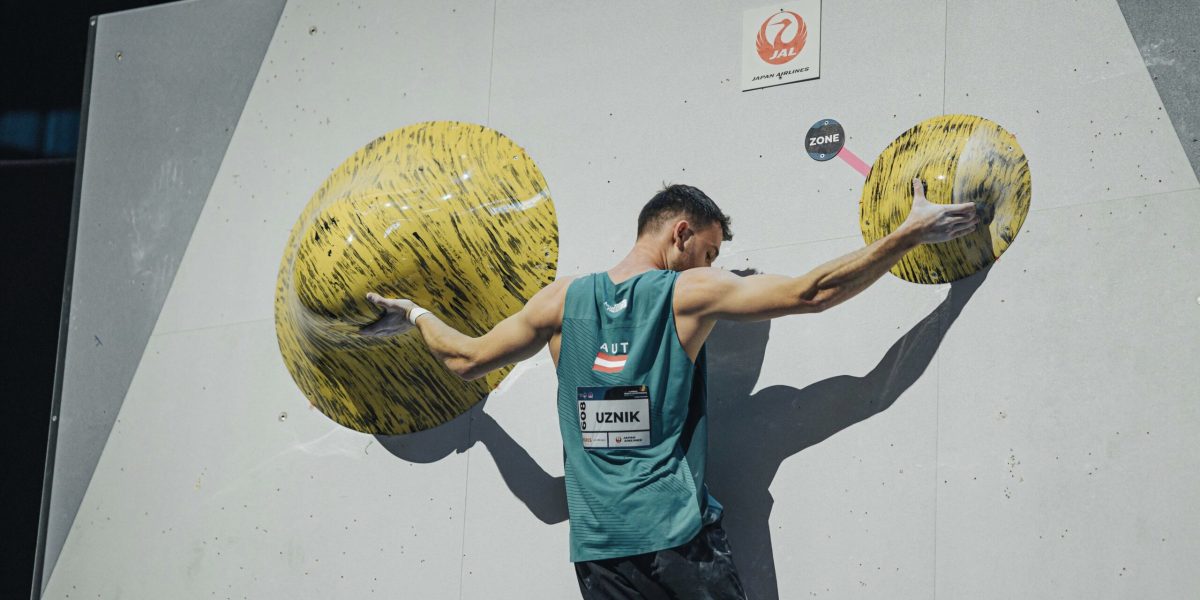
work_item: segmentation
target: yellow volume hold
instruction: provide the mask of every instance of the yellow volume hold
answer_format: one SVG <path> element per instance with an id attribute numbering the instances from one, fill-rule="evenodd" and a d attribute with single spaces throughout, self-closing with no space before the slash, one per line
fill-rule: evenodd
<path id="1" fill-rule="evenodd" d="M 376 138 L 337 167 L 311 198 L 291 231 L 278 274 L 275 313 L 279 348 L 288 370 L 311 404 L 340 425 L 372 434 L 401 434 L 428 429 L 453 419 L 485 397 L 512 370 L 510 365 L 474 381 L 463 381 L 432 355 L 416 330 L 385 338 L 358 335 L 359 328 L 376 320 L 382 313 L 364 298 L 370 290 L 392 297 L 408 298 L 467 335 L 480 336 L 508 316 L 518 311 L 532 295 L 556 278 L 558 252 L 557 218 L 543 175 L 525 151 L 501 133 L 480 125 L 449 121 L 431 121 L 407 126 Z"/>
<path id="2" fill-rule="evenodd" d="M 927 198 L 936 204 L 974 202 L 982 219 L 979 228 L 971 234 L 948 242 L 922 245 L 909 252 L 890 272 L 901 278 L 915 283 L 944 283 L 971 275 L 997 260 L 1014 240 L 1027 215 L 1031 198 L 1031 177 L 1027 160 L 1015 137 L 996 123 L 978 116 L 956 114 L 936 117 L 923 121 L 897 137 L 876 159 L 867 178 L 860 203 L 860 225 L 865 242 L 869 244 L 885 236 L 902 224 L 912 207 L 912 178 L 920 177 L 925 185 Z"/>

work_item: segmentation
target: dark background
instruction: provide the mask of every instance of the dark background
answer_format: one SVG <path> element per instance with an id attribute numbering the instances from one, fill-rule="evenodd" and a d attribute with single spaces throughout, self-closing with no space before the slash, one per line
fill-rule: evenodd
<path id="1" fill-rule="evenodd" d="M 4 476 L 0 484 L 0 528 L 4 558 L 0 562 L 0 598 L 30 598 L 54 377 L 75 174 L 76 151 L 90 16 L 163 3 L 145 0 L 98 0 L 78 2 L 40 2 L 0 0 L 0 145 L 0 221 L 2 313 L 5 321 L 0 436 Z"/>

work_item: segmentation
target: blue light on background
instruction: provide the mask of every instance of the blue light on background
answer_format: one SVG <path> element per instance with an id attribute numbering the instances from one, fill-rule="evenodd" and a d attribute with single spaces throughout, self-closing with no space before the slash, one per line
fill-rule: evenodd
<path id="1" fill-rule="evenodd" d="M 0 113 L 0 157 L 34 158 L 75 157 L 79 131 L 80 117 L 78 110 L 52 110 L 48 111 L 14 110 Z"/>

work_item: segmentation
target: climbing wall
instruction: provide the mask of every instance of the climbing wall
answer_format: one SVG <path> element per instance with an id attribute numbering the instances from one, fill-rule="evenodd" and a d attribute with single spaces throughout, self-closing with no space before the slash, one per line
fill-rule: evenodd
<path id="1" fill-rule="evenodd" d="M 429 120 L 487 125 L 522 147 L 544 176 L 555 205 L 559 275 L 604 271 L 622 258 L 634 241 L 638 210 L 666 181 L 698 186 L 732 217 L 733 241 L 724 243 L 717 267 L 795 276 L 864 244 L 859 205 L 865 181 L 849 154 L 869 165 L 896 137 L 923 120 L 945 114 L 981 115 L 1015 135 L 1028 160 L 1033 195 L 1021 230 L 999 262 L 955 283 L 917 284 L 888 275 L 858 297 L 828 312 L 755 323 L 719 323 L 709 340 L 710 478 L 745 583 L 753 598 L 1183 598 L 1200 592 L 1194 558 L 1200 551 L 1200 412 L 1196 407 L 1200 320 L 1200 184 L 1131 31 L 1116 2 L 824 2 L 822 9 L 820 78 L 742 93 L 743 12 L 759 1 L 670 3 L 291 1 L 255 22 L 216 0 L 197 0 L 97 18 L 75 253 L 42 581 L 44 598 L 570 598 L 579 595 L 568 551 L 553 365 L 546 351 L 516 365 L 481 405 L 440 427 L 404 436 L 372 435 L 343 427 L 312 407 L 287 370 L 276 339 L 275 299 L 278 271 L 293 226 L 312 196 L 344 160 L 386 132 Z M 804 151 L 804 133 L 825 118 L 845 127 L 847 156 L 819 163 Z M 238 26 L 260 48 L 236 68 L 213 36 Z M 233 108 L 185 125 L 220 100 Z M 199 158 L 179 152 L 215 147 Z"/>

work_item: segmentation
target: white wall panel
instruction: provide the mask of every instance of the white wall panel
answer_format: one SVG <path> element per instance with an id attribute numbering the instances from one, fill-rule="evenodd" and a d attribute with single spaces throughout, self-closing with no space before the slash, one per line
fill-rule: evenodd
<path id="1" fill-rule="evenodd" d="M 491 125 L 515 137 L 542 166 L 557 201 L 563 227 L 586 223 L 604 236 L 563 236 L 560 264 L 565 273 L 606 268 L 610 258 L 634 242 L 637 212 L 664 180 L 698 186 L 733 216 L 734 248 L 753 248 L 858 234 L 857 215 L 862 177 L 839 160 L 817 164 L 805 154 L 802 138 L 812 124 L 825 117 L 839 119 L 847 129 L 851 148 L 869 162 L 892 138 L 919 120 L 941 112 L 943 6 L 941 2 L 895 3 L 875 2 L 864 6 L 829 3 L 825 10 L 822 79 L 753 92 L 739 92 L 742 9 L 761 5 L 755 2 L 645 3 L 621 11 L 603 3 L 519 2 L 498 5 Z M 939 23 L 917 38 L 895 24 L 905 18 Z M 865 40 L 889 49 L 865 60 L 852 49 Z M 915 72 L 905 67 L 914 63 L 933 65 Z M 829 35 L 829 30 L 853 32 L 851 36 Z M 771 211 L 778 219 L 754 218 Z M 595 242 L 612 248 L 596 253 Z"/>
<path id="2" fill-rule="evenodd" d="M 234 0 L 177 3 L 154 11 L 131 11 L 90 20 L 93 36 L 87 104 L 82 142 L 86 161 L 80 165 L 78 220 L 68 271 L 69 319 L 63 329 L 61 392 L 51 414 L 67 417 L 51 423 L 49 463 L 55 466 L 44 513 L 44 561 L 36 586 L 40 588 L 51 573 L 174 278 L 257 73 L 286 2 L 279 0 L 246 3 Z"/>
<path id="3" fill-rule="evenodd" d="M 889 278 L 847 305 L 829 312 L 748 324 L 720 323 L 709 340 L 710 390 L 710 475 L 714 493 L 727 507 L 726 526 L 751 597 L 853 597 L 886 592 L 894 597 L 924 597 L 932 594 L 934 570 L 934 478 L 937 400 L 935 356 L 946 309 L 939 310 L 950 286 L 911 286 Z M 741 253 L 722 259 L 725 263 L 767 272 L 800 274 L 830 258 L 861 246 L 861 240 L 850 238 Z"/>
<path id="4" fill-rule="evenodd" d="M 558 384 L 548 350 L 519 365 L 478 411 L 473 411 L 469 476 L 467 480 L 466 519 L 471 524 L 463 540 L 463 598 L 568 598 L 578 593 L 573 569 L 567 555 L 568 529 L 561 446 L 554 392 Z"/>
<path id="5" fill-rule="evenodd" d="M 466 474 L 466 456 L 452 454 L 432 464 L 403 461 L 387 451 L 374 437 L 342 428 L 311 408 L 295 388 L 277 352 L 271 320 L 152 337 L 45 593 L 47 597 L 155 598 L 392 597 L 399 587 L 425 598 L 457 598 Z M 466 441 L 466 421 L 454 421 L 439 433 Z"/>
<path id="6" fill-rule="evenodd" d="M 163 310 L 156 331 L 164 332 L 272 318 L 276 276 L 288 236 L 301 211 L 329 173 L 354 152 L 381 134 L 406 125 L 427 120 L 486 121 L 493 8 L 490 2 L 477 1 L 448 4 L 413 2 L 330 2 L 294 0 L 287 4 L 250 96 Z"/>
<path id="7" fill-rule="evenodd" d="M 1200 505 L 1200 458 L 1194 446 L 1200 415 L 1196 408 L 1195 358 L 1200 355 L 1200 296 L 1193 274 L 1200 259 L 1200 190 L 1040 211 L 1031 216 L 1025 238 L 1006 255 L 949 336 L 939 356 L 940 396 L 938 519 L 938 595 L 945 597 L 1000 598 L 1025 597 L 1189 597 L 1200 589 L 1200 575 L 1189 564 L 1200 549 L 1196 507 Z"/>
<path id="8" fill-rule="evenodd" d="M 1197 180 L 1115 0 L 1080 2 L 1023 0 L 1018 2 L 948 2 L 948 30 L 946 66 L 946 112 L 979 114 L 997 122 L 1015 134 L 1029 158 L 1034 190 L 1033 209 L 1196 188 Z"/>

